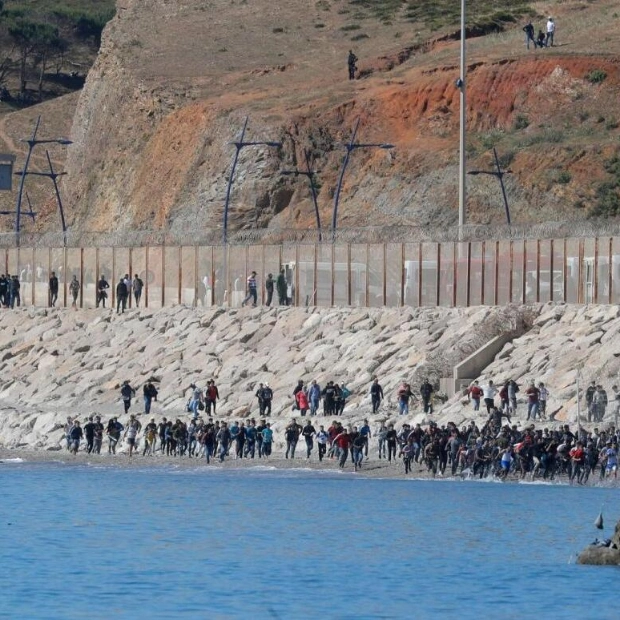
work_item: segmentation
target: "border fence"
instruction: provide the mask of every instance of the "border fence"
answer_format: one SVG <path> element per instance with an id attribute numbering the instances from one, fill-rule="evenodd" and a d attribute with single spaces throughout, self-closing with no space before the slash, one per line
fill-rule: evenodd
<path id="1" fill-rule="evenodd" d="M 550 239 L 505 239 L 494 241 L 417 241 L 413 242 L 317 243 L 233 245 L 149 245 L 138 247 L 26 247 L 0 248 L 0 270 L 20 277 L 22 303 L 38 306 L 49 305 L 48 275 L 54 270 L 60 282 L 59 305 L 71 305 L 69 284 L 74 274 L 81 284 L 78 306 L 85 308 L 96 307 L 96 281 L 103 274 L 110 284 L 109 301 L 115 304 L 115 285 L 122 276 L 138 274 L 144 282 L 142 305 L 152 308 L 182 304 L 201 306 L 239 307 L 245 295 L 246 280 L 251 271 L 257 271 L 259 303 L 266 302 L 265 279 L 270 272 L 276 280 L 281 270 L 285 279 L 287 304 L 306 306 L 461 306 L 521 304 L 555 301 L 583 304 L 620 304 L 620 236 Z M 273 305 L 278 304 L 278 294 L 274 291 Z"/>

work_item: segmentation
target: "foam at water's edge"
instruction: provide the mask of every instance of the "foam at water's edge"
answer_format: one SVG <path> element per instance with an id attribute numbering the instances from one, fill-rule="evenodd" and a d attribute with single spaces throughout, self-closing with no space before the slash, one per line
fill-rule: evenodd
<path id="1" fill-rule="evenodd" d="M 10 458 L 8 459 L 2 459 L 1 458 L 0 463 L 6 463 L 4 464 L 13 463 L 20 463 L 25 462 L 25 460 L 21 458 Z"/>

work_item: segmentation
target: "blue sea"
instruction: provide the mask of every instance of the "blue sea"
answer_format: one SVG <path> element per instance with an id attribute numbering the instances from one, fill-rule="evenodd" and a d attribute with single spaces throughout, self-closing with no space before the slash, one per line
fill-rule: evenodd
<path id="1" fill-rule="evenodd" d="M 610 536 L 620 513 L 619 488 L 580 488 L 563 485 L 493 483 L 489 482 L 363 479 L 351 474 L 322 473 L 300 470 L 243 470 L 152 468 L 142 470 L 24 462 L 0 464 L 2 496 L 0 523 L 0 618 L 98 619 L 109 618 L 479 618 L 614 618 L 619 618 L 617 591 L 620 569 L 576 566 L 574 555 L 600 533 L 592 525 L 603 503 L 606 520 L 605 536 Z"/>

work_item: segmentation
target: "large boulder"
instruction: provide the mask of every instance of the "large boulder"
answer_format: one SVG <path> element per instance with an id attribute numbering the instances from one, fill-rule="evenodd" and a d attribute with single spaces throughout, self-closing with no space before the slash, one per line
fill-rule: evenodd
<path id="1" fill-rule="evenodd" d="M 595 545 L 590 545 L 583 550 L 579 555 L 577 559 L 577 564 L 607 566 L 620 566 L 620 521 L 616 524 L 614 534 L 611 539 L 611 547 L 603 547 Z"/>

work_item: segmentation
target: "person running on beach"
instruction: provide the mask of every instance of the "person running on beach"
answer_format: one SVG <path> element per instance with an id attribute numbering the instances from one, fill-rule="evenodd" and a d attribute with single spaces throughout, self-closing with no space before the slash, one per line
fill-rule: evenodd
<path id="1" fill-rule="evenodd" d="M 71 442 L 71 454 L 77 455 L 79 448 L 80 442 L 83 436 L 83 431 L 78 420 L 74 420 L 73 426 L 70 432 Z"/>
<path id="2" fill-rule="evenodd" d="M 305 439 L 307 455 L 306 459 L 310 459 L 311 453 L 313 449 L 313 439 L 316 434 L 316 430 L 310 421 L 308 421 L 302 430 L 302 435 Z"/>
<path id="3" fill-rule="evenodd" d="M 150 422 L 145 426 L 144 433 L 144 446 L 142 454 L 143 456 L 147 455 L 151 456 L 154 454 L 155 446 L 157 435 L 157 425 L 155 422 L 155 418 L 151 418 Z"/>
<path id="4" fill-rule="evenodd" d="M 364 448 L 366 444 L 365 436 L 358 432 L 356 434 L 354 428 L 354 436 L 352 440 L 351 445 L 354 466 L 354 470 L 357 471 L 362 467 L 362 463 L 364 455 Z"/>
<path id="5" fill-rule="evenodd" d="M 295 450 L 302 428 L 299 424 L 297 424 L 295 419 L 293 419 L 286 428 L 285 431 L 285 438 L 287 447 L 286 449 L 285 458 L 288 459 L 290 453 L 290 458 L 293 459 L 295 458 Z"/>
<path id="6" fill-rule="evenodd" d="M 134 388 L 130 385 L 129 381 L 124 381 L 124 382 L 121 388 L 121 396 L 123 401 L 124 409 L 124 413 L 127 414 L 130 408 L 131 404 L 131 399 L 135 396 L 136 392 Z"/>
<path id="7" fill-rule="evenodd" d="M 126 439 L 129 446 L 129 456 L 131 459 L 137 440 L 137 436 L 142 427 L 141 423 L 136 419 L 134 414 L 131 414 L 129 422 L 125 430 L 124 438 Z"/>
<path id="8" fill-rule="evenodd" d="M 107 434 L 109 442 L 108 450 L 108 454 L 116 454 L 116 448 L 121 436 L 122 431 L 124 430 L 124 426 L 115 418 L 111 418 L 108 423 L 107 430 Z"/>
<path id="9" fill-rule="evenodd" d="M 222 422 L 220 428 L 219 432 L 217 434 L 217 439 L 219 446 L 219 458 L 220 462 L 224 462 L 226 456 L 228 452 L 231 441 L 231 433 L 226 422 Z"/>
<path id="10" fill-rule="evenodd" d="M 387 431 L 385 440 L 387 445 L 388 457 L 389 462 L 396 459 L 397 433 L 395 429 L 393 424 L 390 424 Z"/>
<path id="11" fill-rule="evenodd" d="M 95 416 L 94 429 L 93 454 L 100 454 L 102 445 L 104 431 L 105 429 L 103 424 L 102 424 L 100 416 Z"/>
<path id="12" fill-rule="evenodd" d="M 270 456 L 272 451 L 273 432 L 268 422 L 265 427 L 262 431 L 262 448 L 263 456 L 266 458 Z"/>
<path id="13" fill-rule="evenodd" d="M 73 426 L 73 418 L 68 415 L 64 427 L 64 432 L 66 443 L 66 447 L 67 451 L 71 451 L 71 437 L 70 433 Z"/>
<path id="14" fill-rule="evenodd" d="M 319 462 L 322 462 L 323 458 L 326 453 L 329 436 L 322 425 L 321 425 L 317 434 L 316 437 L 318 449 L 318 454 Z"/>
<path id="15" fill-rule="evenodd" d="M 83 426 L 84 435 L 86 439 L 86 451 L 89 455 L 93 450 L 94 443 L 95 425 L 92 415 L 88 417 L 88 422 Z"/>

